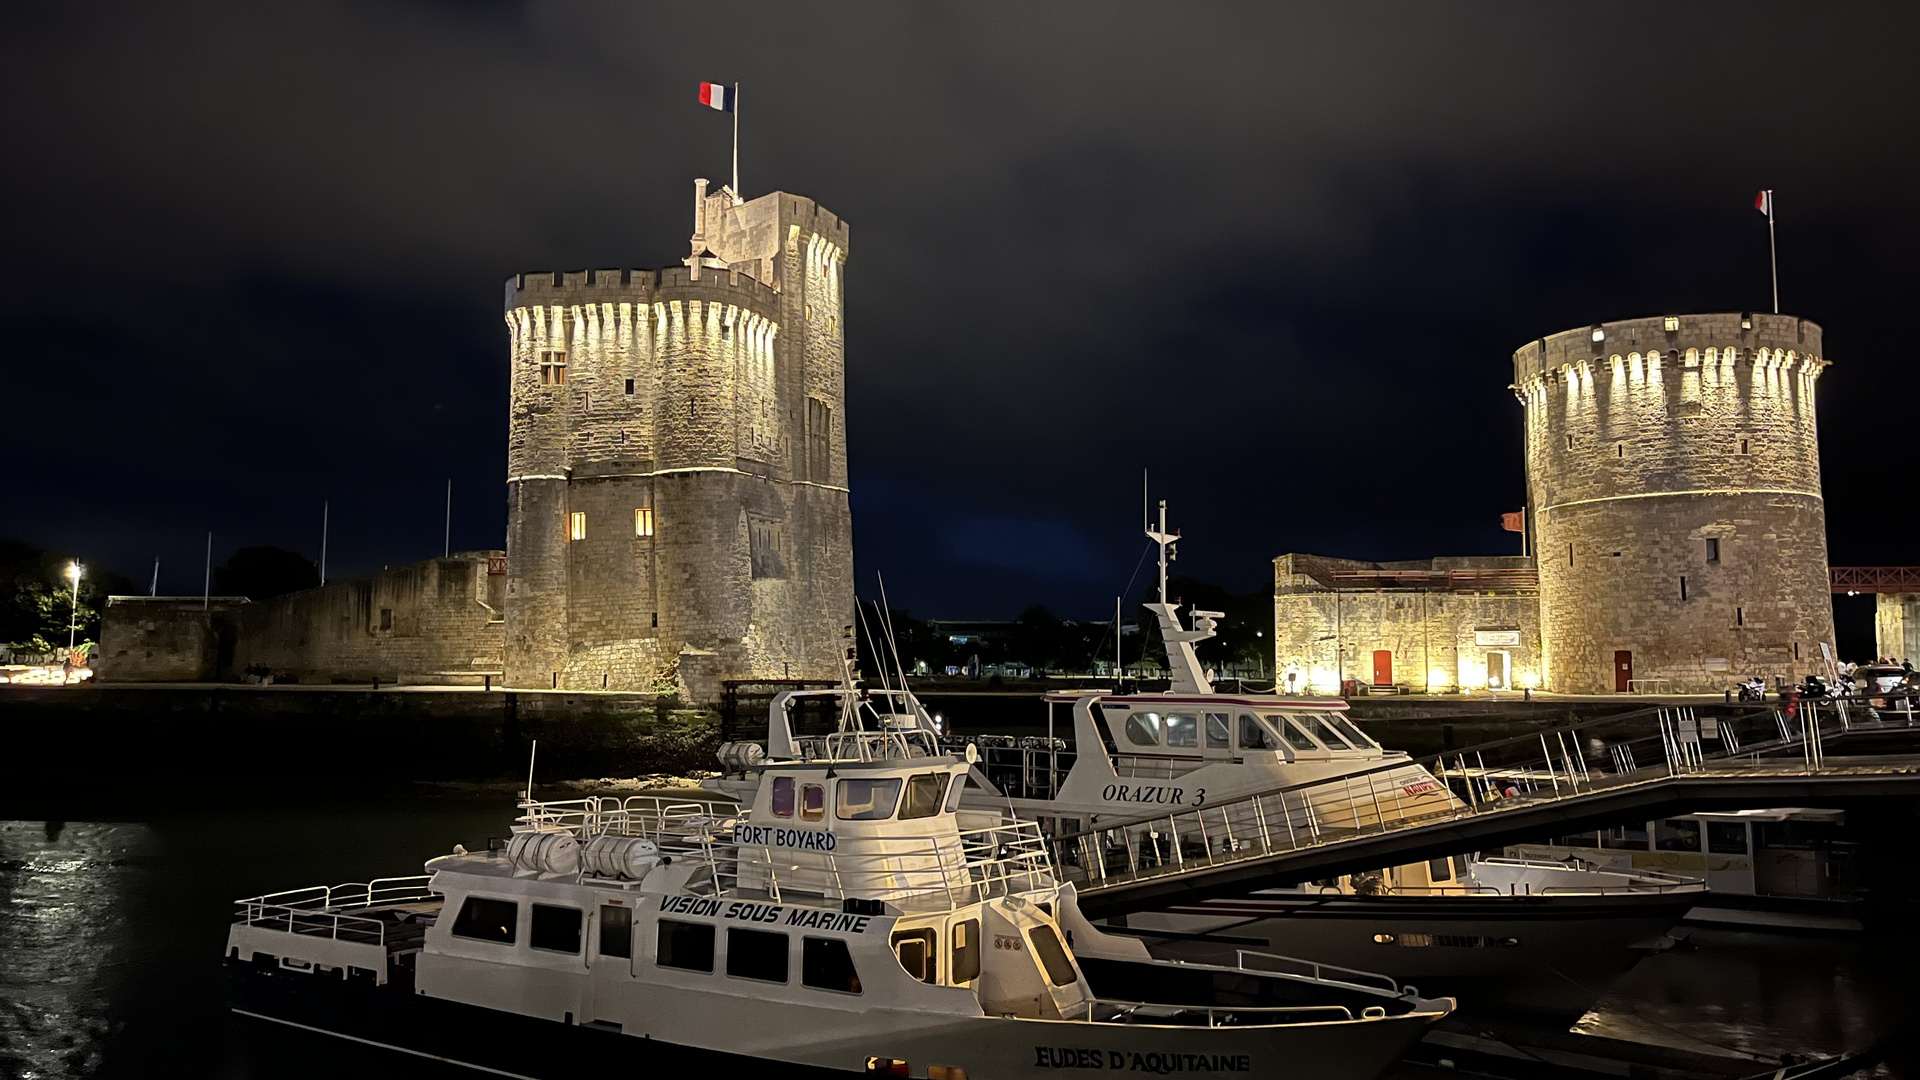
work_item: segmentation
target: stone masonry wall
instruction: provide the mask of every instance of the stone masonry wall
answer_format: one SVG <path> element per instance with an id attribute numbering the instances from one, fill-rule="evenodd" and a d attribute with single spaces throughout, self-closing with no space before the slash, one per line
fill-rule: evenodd
<path id="1" fill-rule="evenodd" d="M 1876 594 L 1876 657 L 1890 657 L 1897 661 L 1910 660 L 1920 664 L 1920 594 Z"/>
<path id="2" fill-rule="evenodd" d="M 852 613 L 851 531 L 846 489 L 840 270 L 846 253 L 847 226 L 810 201 L 780 192 L 736 206 L 727 192 L 708 195 L 702 181 L 696 191 L 696 232 L 688 265 L 653 271 L 608 270 L 520 275 L 506 285 L 506 317 L 510 346 L 509 514 L 506 667 L 509 686 L 654 690 L 675 686 L 696 697 L 717 693 L 720 679 L 743 677 L 832 677 L 838 670 L 839 630 Z M 651 511 L 652 535 L 644 535 L 635 511 Z"/>
<path id="3" fill-rule="evenodd" d="M 1616 653 L 1630 654 L 1630 668 L 1641 689 L 1713 693 L 1748 675 L 1789 676 L 1818 669 L 1820 642 L 1833 642 L 1815 418 L 1815 386 L 1823 367 L 1820 327 L 1800 318 L 1768 314 L 1712 314 L 1628 320 L 1569 331 L 1529 344 L 1514 354 L 1516 395 L 1524 406 L 1531 530 L 1539 563 L 1545 686 L 1575 694 L 1614 692 Z"/>
<path id="4" fill-rule="evenodd" d="M 1293 572 L 1293 555 L 1276 559 L 1275 660 L 1283 693 L 1291 672 L 1298 676 L 1293 685 L 1301 692 L 1337 693 L 1343 680 L 1373 681 L 1375 651 L 1390 652 L 1394 685 L 1417 690 L 1484 689 L 1488 684 L 1489 653 L 1507 654 L 1508 688 L 1537 685 L 1540 657 L 1539 598 L 1529 593 L 1462 592 L 1443 589 L 1330 589 L 1306 574 Z M 1493 562 L 1489 560 L 1434 560 L 1411 564 L 1373 564 L 1315 557 L 1319 562 L 1343 569 L 1383 568 L 1426 569 L 1437 563 Z M 1479 645 L 1479 633 L 1515 634 L 1519 644 Z"/>
<path id="5" fill-rule="evenodd" d="M 203 597 L 111 596 L 102 618 L 100 649 L 94 663 L 97 677 L 105 682 L 193 682 L 214 680 L 220 667 L 222 637 L 231 649 L 232 639 L 230 612 L 246 602 L 244 598 L 215 597 L 203 608 Z"/>

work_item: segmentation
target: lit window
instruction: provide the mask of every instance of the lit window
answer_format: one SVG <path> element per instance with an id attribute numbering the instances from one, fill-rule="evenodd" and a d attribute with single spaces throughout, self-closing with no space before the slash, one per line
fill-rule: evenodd
<path id="1" fill-rule="evenodd" d="M 655 533 L 654 511 L 651 507 L 637 508 L 634 513 L 634 532 L 637 537 L 653 537 Z"/>
<path id="2" fill-rule="evenodd" d="M 584 540 L 586 536 L 586 514 L 582 512 L 572 512 L 570 516 L 570 538 L 575 541 Z"/>
<path id="3" fill-rule="evenodd" d="M 563 385 L 566 381 L 567 354 L 564 350 L 542 351 L 539 356 L 541 385 Z"/>
<path id="4" fill-rule="evenodd" d="M 1676 332 L 1679 328 L 1679 320 L 1677 316 L 1666 316 L 1663 321 L 1665 331 L 1670 332 Z"/>
<path id="5" fill-rule="evenodd" d="M 1594 328 L 1591 333 L 1591 340 L 1595 342 L 1602 342 L 1605 338 L 1605 333 L 1603 329 L 1599 328 Z"/>
<path id="6" fill-rule="evenodd" d="M 813 320 L 814 316 L 813 308 L 811 304 L 807 304 L 805 307 L 805 319 L 810 322 Z"/>

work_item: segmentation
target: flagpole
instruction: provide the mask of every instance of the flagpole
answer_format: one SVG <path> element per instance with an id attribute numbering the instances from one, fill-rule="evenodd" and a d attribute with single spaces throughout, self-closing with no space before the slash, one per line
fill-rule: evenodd
<path id="1" fill-rule="evenodd" d="M 1773 297 L 1773 308 L 1775 315 L 1780 312 L 1778 292 L 1777 253 L 1775 238 L 1774 209 L 1774 194 L 1770 188 L 1767 192 L 1767 212 L 1769 224 L 1770 256 L 1770 263 L 1772 271 Z"/>
<path id="2" fill-rule="evenodd" d="M 738 161 L 739 149 L 738 145 L 739 125 L 739 84 L 737 81 L 734 85 L 734 106 L 733 113 L 734 117 L 733 132 L 733 165 L 732 188 L 736 202 L 743 201 L 743 197 L 740 186 Z M 1777 288 L 1776 290 L 1776 311 L 1777 309 Z"/>

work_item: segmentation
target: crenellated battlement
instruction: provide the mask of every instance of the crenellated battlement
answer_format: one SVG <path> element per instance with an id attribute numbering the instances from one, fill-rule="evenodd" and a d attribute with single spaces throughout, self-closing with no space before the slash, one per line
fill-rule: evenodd
<path id="1" fill-rule="evenodd" d="M 508 311 L 532 305 L 594 304 L 626 300 L 640 304 L 673 298 L 670 294 L 689 290 L 709 295 L 728 295 L 734 303 L 773 310 L 778 295 L 772 287 L 741 271 L 702 267 L 697 281 L 693 280 L 693 268 L 682 266 L 647 270 L 614 269 L 528 272 L 516 275 L 505 282 L 505 307 Z"/>
<path id="2" fill-rule="evenodd" d="M 1673 358 L 1682 356 L 1690 349 L 1700 352 L 1710 348 L 1746 362 L 1788 356 L 1824 367 L 1821 357 L 1823 330 L 1816 322 L 1795 316 L 1766 313 L 1716 313 L 1650 317 L 1608 322 L 1554 334 L 1525 344 L 1513 354 L 1516 388 L 1572 366 L 1608 363 L 1614 355 L 1629 356 L 1636 354 Z"/>

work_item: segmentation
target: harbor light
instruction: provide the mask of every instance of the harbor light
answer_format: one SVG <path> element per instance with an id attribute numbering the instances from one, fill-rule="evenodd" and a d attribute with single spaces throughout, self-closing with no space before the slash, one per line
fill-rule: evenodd
<path id="1" fill-rule="evenodd" d="M 77 625 L 78 590 L 82 572 L 79 562 L 73 561 L 66 570 L 73 584 L 72 601 L 70 608 L 70 630 L 69 651 L 70 655 L 76 645 Z"/>

